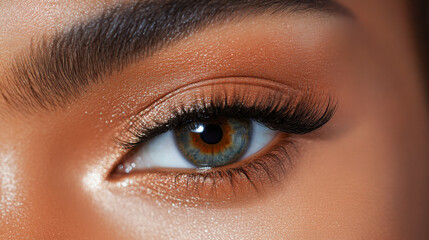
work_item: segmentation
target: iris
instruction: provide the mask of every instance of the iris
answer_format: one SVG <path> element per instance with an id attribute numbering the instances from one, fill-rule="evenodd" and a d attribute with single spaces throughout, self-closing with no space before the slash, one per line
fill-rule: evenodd
<path id="1" fill-rule="evenodd" d="M 252 125 L 250 120 L 240 120 L 232 118 L 222 118 L 201 123 L 175 130 L 175 137 L 178 148 L 184 157 L 195 166 L 199 168 L 210 168 L 223 166 L 237 161 L 246 151 L 249 145 L 252 129 Z"/>

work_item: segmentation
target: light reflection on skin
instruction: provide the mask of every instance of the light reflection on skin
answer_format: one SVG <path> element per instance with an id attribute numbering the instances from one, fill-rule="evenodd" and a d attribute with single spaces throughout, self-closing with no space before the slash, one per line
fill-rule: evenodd
<path id="1" fill-rule="evenodd" d="M 13 154 L 11 153 L 7 155 L 5 154 L 0 154 L 0 159 L 2 159 L 2 170 L 0 173 L 0 190 L 1 196 L 0 200 L 1 218 L 4 219 L 12 212 L 17 210 L 15 209 L 23 204 L 17 200 L 16 196 L 18 192 L 18 182 L 16 178 L 16 166 L 13 160 Z"/>

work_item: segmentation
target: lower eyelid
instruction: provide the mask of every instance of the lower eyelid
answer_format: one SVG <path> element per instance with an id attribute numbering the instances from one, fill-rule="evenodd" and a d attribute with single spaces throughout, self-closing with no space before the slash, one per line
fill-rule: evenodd
<path id="1" fill-rule="evenodd" d="M 274 141 L 255 156 L 240 162 L 222 167 L 206 171 L 169 169 L 152 169 L 133 173 L 126 175 L 112 175 L 109 180 L 111 190 L 119 193 L 132 195 L 159 201 L 170 203 L 181 203 L 191 206 L 197 206 L 203 204 L 216 204 L 230 202 L 254 196 L 267 191 L 272 187 L 281 182 L 293 165 L 293 161 L 292 157 L 296 154 L 296 150 L 294 142 L 292 138 L 286 134 L 279 134 Z"/>

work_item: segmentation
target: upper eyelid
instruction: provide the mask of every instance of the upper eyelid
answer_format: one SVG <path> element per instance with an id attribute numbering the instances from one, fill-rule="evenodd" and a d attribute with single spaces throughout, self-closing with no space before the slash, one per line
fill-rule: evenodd
<path id="1" fill-rule="evenodd" d="M 245 76 L 234 76 L 232 77 L 226 77 L 211 79 L 205 79 L 180 87 L 162 95 L 150 103 L 145 106 L 142 106 L 142 110 L 138 113 L 132 116 L 129 120 L 125 122 L 125 128 L 129 130 L 135 127 L 136 123 L 135 119 L 139 119 L 143 116 L 149 114 L 152 110 L 158 106 L 163 105 L 167 101 L 172 98 L 185 92 L 204 87 L 225 84 L 246 84 L 246 86 L 259 86 L 261 85 L 260 81 L 263 80 L 264 82 L 263 86 L 274 90 L 283 89 L 287 89 L 288 95 L 292 91 L 298 92 L 300 90 L 291 85 L 287 85 L 281 82 L 275 80 L 267 79 Z M 117 142 L 124 142 L 120 136 L 116 137 Z"/>
<path id="2" fill-rule="evenodd" d="M 131 136 L 127 138 L 119 137 L 117 139 L 121 146 L 125 148 L 133 148 L 148 139 L 179 126 L 178 124 L 188 124 L 177 117 L 186 118 L 189 122 L 191 117 L 189 113 L 196 115 L 192 118 L 210 117 L 208 113 L 200 112 L 207 107 L 211 109 L 218 107 L 224 103 L 226 107 L 235 105 L 229 105 L 223 102 L 227 98 L 234 101 L 242 101 L 239 99 L 245 95 L 242 93 L 237 96 L 229 96 L 225 95 L 225 98 L 213 99 L 208 103 L 189 103 L 182 99 L 180 103 L 182 106 L 189 105 L 181 109 L 174 110 L 179 111 L 165 118 L 158 121 L 150 117 L 147 118 L 146 115 L 163 115 L 161 114 L 150 114 L 152 110 L 164 102 L 178 94 L 187 91 L 180 89 L 184 91 L 177 91 L 167 97 L 147 108 L 135 116 L 125 126 L 132 126 L 127 129 Z M 269 111 L 283 111 L 283 114 L 290 114 L 289 121 L 292 121 L 297 130 L 293 130 L 293 126 L 287 127 L 290 133 L 302 134 L 306 131 L 310 132 L 325 124 L 334 114 L 336 110 L 336 102 L 333 97 L 329 97 L 320 98 L 316 105 L 311 109 L 303 109 L 314 100 L 316 93 L 307 93 L 301 96 L 297 93 L 288 92 L 286 99 L 281 96 L 275 97 L 270 101 L 277 101 L 278 106 L 283 108 L 279 109 L 274 108 Z M 268 81 L 262 81 L 266 84 L 274 84 L 270 86 L 264 86 L 259 78 L 253 86 L 261 86 L 270 88 L 274 91 L 278 91 L 280 87 L 287 88 L 284 84 Z M 209 84 L 205 83 L 185 89 L 187 90 L 205 86 L 213 86 L 211 80 Z M 249 109 L 256 106 L 248 101 L 246 108 L 244 105 L 239 108 L 243 109 Z M 302 124 L 310 124 L 307 130 L 302 130 Z M 269 124 L 268 116 L 264 123 Z M 299 91 L 294 89 L 288 89 L 288 91 Z M 285 92 L 279 92 L 278 95 L 283 95 Z M 252 87 L 250 83 L 244 87 Z M 233 114 L 231 117 L 241 117 Z M 254 102 L 257 102 L 262 99 L 258 98 Z M 149 124 L 153 124 L 153 127 L 148 127 Z M 191 119 L 194 121 L 204 119 Z M 302 121 L 314 121 L 312 123 Z M 270 125 L 274 128 L 279 126 Z M 240 116 L 244 118 L 250 116 Z M 201 108 L 197 111 L 195 108 Z M 265 113 L 270 115 L 270 112 Z M 302 119 L 296 119 L 297 117 Z M 258 121 L 259 119 L 253 119 Z"/>
<path id="3" fill-rule="evenodd" d="M 190 90 L 208 86 L 211 86 L 223 84 L 245 84 L 249 86 L 261 86 L 260 81 L 264 81 L 263 87 L 270 88 L 274 90 L 283 89 L 288 89 L 287 93 L 289 94 L 292 91 L 296 92 L 301 91 L 301 89 L 291 84 L 285 84 L 284 82 L 271 79 L 242 75 L 240 76 L 236 75 L 233 76 L 227 76 L 219 77 L 211 79 L 204 79 L 196 81 L 172 90 L 161 95 L 151 102 L 141 107 L 144 109 L 139 113 L 141 114 L 148 111 L 156 106 L 161 104 L 170 98 Z"/>

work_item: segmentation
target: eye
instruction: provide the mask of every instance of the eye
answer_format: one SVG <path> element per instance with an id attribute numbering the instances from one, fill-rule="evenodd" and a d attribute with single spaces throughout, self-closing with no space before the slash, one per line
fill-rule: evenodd
<path id="1" fill-rule="evenodd" d="M 188 168 L 209 169 L 228 165 L 250 157 L 262 149 L 274 139 L 277 133 L 263 125 L 247 119 L 224 118 L 198 123 L 193 123 L 181 128 L 164 133 L 145 143 L 139 150 L 123 163 L 117 166 L 117 173 L 127 173 L 144 169 L 157 168 Z"/>
<path id="2" fill-rule="evenodd" d="M 295 160 L 291 156 L 299 135 L 305 135 L 321 127 L 331 119 L 337 107 L 330 98 L 320 97 L 314 94 L 289 91 L 267 81 L 259 81 L 252 85 L 248 82 L 242 84 L 238 81 L 233 83 L 205 83 L 172 93 L 159 100 L 132 117 L 125 127 L 124 138 L 118 140 L 125 152 L 109 175 L 109 179 L 117 189 L 129 190 L 134 193 L 144 192 L 143 196 L 149 196 L 167 201 L 186 202 L 196 202 L 201 200 L 205 203 L 228 201 L 260 192 L 273 183 L 281 181 Z"/>

